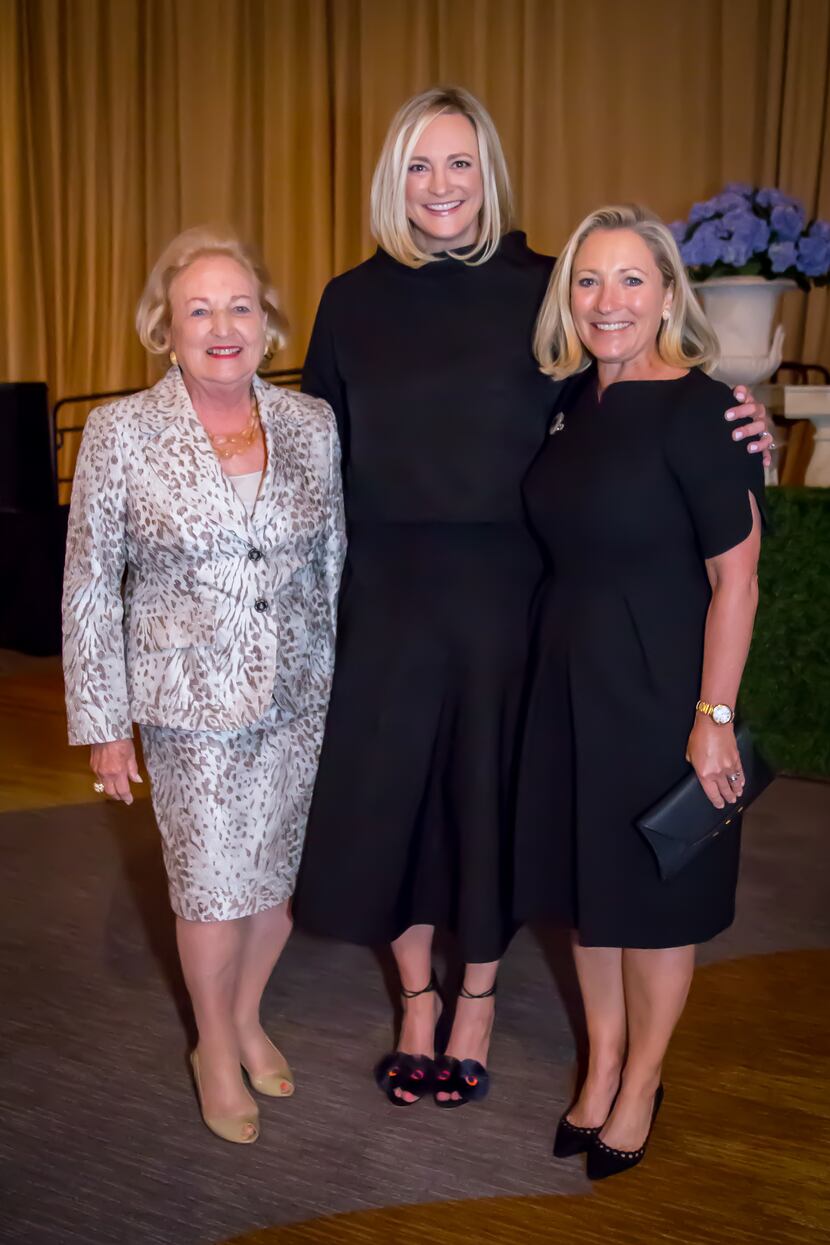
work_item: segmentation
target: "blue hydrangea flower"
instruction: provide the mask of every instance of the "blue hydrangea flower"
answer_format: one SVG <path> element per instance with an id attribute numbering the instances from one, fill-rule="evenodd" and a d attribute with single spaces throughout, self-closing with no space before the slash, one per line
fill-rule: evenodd
<path id="1" fill-rule="evenodd" d="M 735 211 L 746 212 L 750 211 L 748 202 L 744 196 L 734 192 L 726 191 L 709 201 L 715 208 L 716 212 L 724 215 Z"/>
<path id="2" fill-rule="evenodd" d="M 748 244 L 750 248 L 750 254 L 757 254 L 766 251 L 770 238 L 770 228 L 766 221 L 744 206 L 743 210 L 730 212 L 724 216 L 722 223 L 724 228 L 729 230 L 730 236 Z"/>
<path id="3" fill-rule="evenodd" d="M 723 242 L 720 236 L 719 222 L 711 221 L 706 221 L 697 228 L 691 239 L 681 245 L 681 256 L 685 264 L 691 267 L 702 266 L 712 266 L 723 258 L 722 250 Z"/>
<path id="4" fill-rule="evenodd" d="M 722 248 L 722 257 L 724 263 L 737 267 L 741 267 L 747 263 L 752 253 L 751 243 L 747 235 L 739 233 L 734 233 L 731 237 L 723 241 Z"/>
<path id="5" fill-rule="evenodd" d="M 802 208 L 800 201 L 796 198 L 787 195 L 778 189 L 772 188 L 763 188 L 758 193 L 756 197 L 756 202 L 763 207 L 774 208 L 780 206 L 789 206 Z"/>
<path id="6" fill-rule="evenodd" d="M 694 204 L 687 221 L 677 220 L 669 227 L 686 265 L 691 268 L 714 269 L 718 274 L 748 268 L 769 279 L 781 273 L 796 272 L 805 289 L 811 279 L 830 277 L 830 221 L 815 221 L 809 224 L 801 201 L 774 187 L 755 188 L 744 182 L 729 182 L 718 195 Z"/>
<path id="7" fill-rule="evenodd" d="M 805 275 L 811 277 L 825 276 L 830 270 L 830 240 L 819 236 L 808 236 L 800 238 L 798 245 L 797 268 Z"/>
<path id="8" fill-rule="evenodd" d="M 771 236 L 771 231 L 769 226 L 766 221 L 759 217 L 754 217 L 753 248 L 753 253 L 757 254 L 765 252 L 768 248 Z"/>
<path id="9" fill-rule="evenodd" d="M 770 244 L 768 253 L 771 261 L 772 272 L 779 274 L 796 265 L 797 251 L 794 241 L 783 241 Z"/>
<path id="10" fill-rule="evenodd" d="M 782 241 L 796 241 L 802 234 L 805 222 L 804 212 L 800 205 L 796 206 L 782 204 L 774 207 L 772 211 L 770 221 L 772 228 Z"/>
<path id="11" fill-rule="evenodd" d="M 689 214 L 689 224 L 695 224 L 713 217 L 718 211 L 714 199 L 693 204 Z"/>

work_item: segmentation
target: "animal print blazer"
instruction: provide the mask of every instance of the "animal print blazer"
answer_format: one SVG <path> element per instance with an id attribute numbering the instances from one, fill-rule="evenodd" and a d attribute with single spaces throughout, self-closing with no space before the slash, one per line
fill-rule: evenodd
<path id="1" fill-rule="evenodd" d="M 193 730 L 229 730 L 257 721 L 274 702 L 289 715 L 325 708 L 333 669 L 337 591 L 345 550 L 339 447 L 333 414 L 326 402 L 271 386 L 257 377 L 254 381 L 267 450 L 267 465 L 254 511 L 250 517 L 224 473 L 192 406 L 178 368 L 173 367 L 153 388 L 94 410 L 87 420 L 76 468 L 70 513 L 63 600 L 65 681 L 70 743 L 83 744 L 130 737 L 134 722 Z"/>

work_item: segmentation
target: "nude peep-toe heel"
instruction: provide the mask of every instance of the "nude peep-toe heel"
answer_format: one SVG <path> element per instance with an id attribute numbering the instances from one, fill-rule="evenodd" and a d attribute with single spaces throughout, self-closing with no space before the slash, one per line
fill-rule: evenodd
<path id="1" fill-rule="evenodd" d="M 195 1049 L 190 1056 L 191 1065 L 203 1120 L 207 1127 L 217 1136 L 226 1141 L 237 1144 L 251 1144 L 257 1140 L 259 1135 L 259 1114 L 255 1106 L 252 1111 L 232 1117 L 208 1117 L 204 1111 L 199 1070 L 198 1054 Z"/>
<path id="2" fill-rule="evenodd" d="M 294 1094 L 295 1084 L 291 1070 L 283 1055 L 271 1041 L 267 1039 L 281 1066 L 280 1070 L 266 1072 L 255 1076 L 244 1063 L 242 1065 L 254 1090 L 269 1097 L 288 1097 Z"/>

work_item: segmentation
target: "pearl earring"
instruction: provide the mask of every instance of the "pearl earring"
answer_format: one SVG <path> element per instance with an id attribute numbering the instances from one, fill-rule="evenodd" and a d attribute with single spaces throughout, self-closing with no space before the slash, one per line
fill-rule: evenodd
<path id="1" fill-rule="evenodd" d="M 668 308 L 664 308 L 662 314 L 662 318 L 665 322 L 669 319 L 670 315 L 670 311 Z"/>

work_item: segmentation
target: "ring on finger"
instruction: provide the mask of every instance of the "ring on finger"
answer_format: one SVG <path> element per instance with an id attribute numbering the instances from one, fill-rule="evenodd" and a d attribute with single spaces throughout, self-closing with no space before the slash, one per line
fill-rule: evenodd
<path id="1" fill-rule="evenodd" d="M 93 789 L 96 794 L 103 794 L 105 791 L 105 787 L 104 783 L 100 782 L 95 782 L 93 785 Z"/>
<path id="2" fill-rule="evenodd" d="M 730 783 L 736 783 L 742 780 L 743 775 L 739 772 L 731 774 L 727 774 L 727 778 Z"/>

